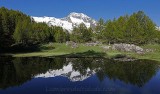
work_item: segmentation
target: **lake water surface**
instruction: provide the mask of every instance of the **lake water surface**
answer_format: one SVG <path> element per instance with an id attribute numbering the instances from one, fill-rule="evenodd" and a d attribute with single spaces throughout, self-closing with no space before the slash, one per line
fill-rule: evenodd
<path id="1" fill-rule="evenodd" d="M 1 56 L 0 59 L 0 94 L 160 94 L 160 64 L 154 61 L 148 60 L 138 60 L 130 62 L 115 61 L 103 58 L 62 58 L 58 57 L 52 58 L 40 58 L 36 57 L 28 58 L 15 58 L 11 57 Z"/>

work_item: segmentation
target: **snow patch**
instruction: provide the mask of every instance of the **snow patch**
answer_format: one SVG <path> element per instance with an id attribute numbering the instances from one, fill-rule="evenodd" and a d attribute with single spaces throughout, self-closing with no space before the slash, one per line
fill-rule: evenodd
<path id="1" fill-rule="evenodd" d="M 45 73 L 39 74 L 33 77 L 36 78 L 40 78 L 38 77 L 42 78 L 46 78 L 60 76 L 66 77 L 72 81 L 73 82 L 78 81 L 82 81 L 88 78 L 92 75 L 96 73 L 95 70 L 90 70 L 89 67 L 86 71 L 86 74 L 84 75 L 80 75 L 82 74 L 78 71 L 75 71 L 73 68 L 72 63 L 70 63 L 67 65 L 62 67 L 64 68 L 57 70 L 49 70 Z"/>
<path id="2" fill-rule="evenodd" d="M 63 28 L 64 29 L 68 30 L 70 32 L 72 31 L 74 27 L 76 27 L 82 23 L 86 25 L 87 29 L 88 28 L 92 26 L 96 26 L 97 22 L 93 19 L 82 13 L 78 13 L 72 12 L 74 13 L 70 13 L 67 17 L 61 18 L 49 17 L 43 16 L 45 17 L 30 17 L 33 18 L 34 21 L 38 23 L 43 22 L 49 25 L 50 26 L 59 26 Z"/>

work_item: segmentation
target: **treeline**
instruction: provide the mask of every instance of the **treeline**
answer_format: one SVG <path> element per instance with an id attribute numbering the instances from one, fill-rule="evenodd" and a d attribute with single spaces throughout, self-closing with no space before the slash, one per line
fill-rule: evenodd
<path id="1" fill-rule="evenodd" d="M 94 35 L 92 28 L 88 28 L 83 24 L 81 24 L 77 27 L 75 27 L 70 35 L 70 40 L 76 42 L 81 43 L 85 42 L 89 42 L 93 40 L 93 33 Z"/>
<path id="2" fill-rule="evenodd" d="M 72 33 L 69 33 L 66 29 L 65 31 L 62 27 L 52 26 L 49 27 L 47 24 L 43 23 L 37 23 L 29 16 L 19 11 L 9 10 L 3 7 L 1 8 L 0 9 L 0 50 L 1 50 L 13 47 L 21 47 L 19 48 L 28 47 L 43 43 L 55 42 L 62 43 L 68 41 L 74 41 L 79 43 L 88 42 L 100 41 L 104 43 L 110 43 L 108 44 L 119 43 L 126 43 L 141 44 L 156 43 L 160 43 L 160 32 L 157 31 L 154 22 L 147 16 L 146 16 L 144 12 L 140 11 L 129 16 L 129 15 L 122 16 L 117 19 L 105 21 L 102 19 L 99 20 L 96 27 L 94 28 L 88 28 L 83 24 L 81 24 L 73 29 Z"/>
<path id="3" fill-rule="evenodd" d="M 128 16 L 129 15 L 122 16 L 117 19 L 111 20 L 106 21 L 106 22 L 102 19 L 100 19 L 96 28 L 96 33 L 95 35 L 98 40 L 102 40 L 103 42 L 112 43 L 123 43 L 140 44 L 156 43 L 160 43 L 160 31 L 159 33 L 156 29 L 156 26 L 152 20 L 147 16 L 146 16 L 144 12 L 140 11 L 136 12 L 138 13 L 133 13 L 132 15 Z"/>
<path id="4" fill-rule="evenodd" d="M 1 8 L 0 9 L 0 48 L 1 50 L 10 48 L 14 46 L 26 47 L 35 45 L 40 43 L 55 42 L 64 42 L 68 40 L 69 40 L 68 33 L 68 31 L 63 30 L 63 28 L 55 26 L 49 27 L 47 24 L 43 23 L 38 23 L 34 22 L 34 20 L 30 18 L 31 17 L 19 11 L 9 10 L 3 7 Z"/>
<path id="5" fill-rule="evenodd" d="M 105 20 L 101 19 L 98 21 L 97 26 L 93 29 L 91 28 L 87 28 L 84 24 L 80 24 L 78 27 L 74 28 L 71 35 L 70 36 L 70 40 L 77 42 L 85 42 L 96 41 L 100 41 L 104 43 L 110 44 L 119 43 L 125 43 L 141 45 L 144 44 L 151 44 L 160 43 L 160 33 L 156 28 L 156 26 L 154 22 L 142 11 L 138 11 L 137 13 L 133 13 L 133 14 L 129 16 L 129 15 L 122 16 L 117 19 L 104 21 Z"/>
<path id="6" fill-rule="evenodd" d="M 27 81 L 32 79 L 36 75 L 40 74 L 45 73 L 49 70 L 59 70 L 63 68 L 65 66 L 72 64 L 72 67 L 74 71 L 78 71 L 79 72 L 81 76 L 86 76 L 87 72 L 88 69 L 96 71 L 96 75 L 100 81 L 103 81 L 106 77 L 110 79 L 111 80 L 119 79 L 120 81 L 141 87 L 153 77 L 156 73 L 158 69 L 158 62 L 147 60 L 137 60 L 130 62 L 124 62 L 120 61 L 118 62 L 113 60 L 98 58 L 40 58 L 36 57 L 28 58 L 20 58 L 4 57 L 0 57 L 0 83 L 0 88 L 3 89 L 10 87 L 21 85 Z"/>

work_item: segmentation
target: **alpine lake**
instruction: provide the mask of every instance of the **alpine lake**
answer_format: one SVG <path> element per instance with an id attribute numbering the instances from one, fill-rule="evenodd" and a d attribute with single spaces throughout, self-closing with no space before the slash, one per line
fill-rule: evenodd
<path id="1" fill-rule="evenodd" d="M 160 94 L 160 63 L 155 61 L 149 60 L 145 60 L 123 61 L 117 61 L 112 59 L 100 58 L 91 58 L 93 57 L 88 58 L 82 57 L 84 58 L 78 58 L 56 57 L 20 57 L 4 56 L 0 56 L 0 94 Z"/>

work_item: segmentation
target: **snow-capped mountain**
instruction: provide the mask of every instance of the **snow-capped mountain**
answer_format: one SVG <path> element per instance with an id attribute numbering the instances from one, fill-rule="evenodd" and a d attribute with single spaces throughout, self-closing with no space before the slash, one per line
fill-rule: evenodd
<path id="1" fill-rule="evenodd" d="M 158 26 L 155 28 L 160 31 L 160 27 Z"/>
<path id="2" fill-rule="evenodd" d="M 86 71 L 86 73 L 87 74 L 83 75 L 78 71 L 75 71 L 73 68 L 72 63 L 70 63 L 67 65 L 62 67 L 64 68 L 57 70 L 49 70 L 45 73 L 39 74 L 34 76 L 34 78 L 40 78 L 38 77 L 42 78 L 46 78 L 60 76 L 66 77 L 71 81 L 73 82 L 78 81 L 82 81 L 88 78 L 92 75 L 96 73 L 96 71 L 94 70 L 89 69 L 89 67 Z"/>
<path id="3" fill-rule="evenodd" d="M 88 16 L 82 13 L 77 13 L 74 12 L 70 13 L 67 17 L 61 18 L 49 17 L 43 16 L 45 17 L 32 17 L 35 22 L 44 22 L 48 24 L 50 26 L 59 26 L 63 28 L 64 29 L 68 30 L 70 32 L 72 31 L 74 27 L 78 26 L 79 24 L 84 23 L 88 29 L 90 27 L 95 27 L 97 23 L 96 20 L 95 20 Z"/>

